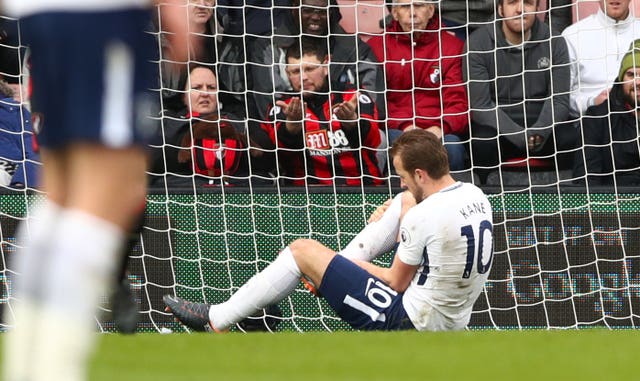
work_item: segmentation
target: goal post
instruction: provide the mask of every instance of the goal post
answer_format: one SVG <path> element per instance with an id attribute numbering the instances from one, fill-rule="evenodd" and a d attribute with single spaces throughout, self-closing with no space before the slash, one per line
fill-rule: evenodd
<path id="1" fill-rule="evenodd" d="M 488 195 L 494 211 L 494 256 L 490 276 L 474 308 L 468 329 L 573 329 L 594 327 L 637 328 L 640 323 L 640 193 L 636 187 L 593 187 L 573 184 L 571 172 L 536 167 L 529 161 L 502 163 L 491 169 L 486 185 L 470 173 L 475 169 L 472 156 L 470 169 L 454 172 L 455 178 L 479 184 Z M 287 177 L 276 170 L 271 184 L 232 185 L 217 176 L 212 184 L 199 182 L 196 175 L 170 172 L 171 163 L 164 163 L 160 172 L 149 172 L 150 176 L 160 177 L 173 176 L 182 179 L 180 188 L 167 183 L 149 188 L 145 222 L 139 241 L 130 254 L 130 279 L 135 297 L 139 304 L 141 321 L 137 330 L 150 332 L 185 331 L 164 308 L 161 296 L 172 293 L 193 301 L 216 303 L 225 300 L 251 277 L 274 260 L 279 251 L 296 238 L 314 238 L 339 252 L 358 233 L 375 207 L 400 191 L 397 176 L 383 174 L 384 185 L 375 186 L 289 186 Z M 44 196 L 36 188 L 16 188 L 4 183 L 0 188 L 0 309 L 9 310 L 13 300 L 11 263 L 15 260 L 17 245 L 15 238 L 16 226 L 30 217 L 31 203 Z M 279 304 L 283 316 L 277 330 L 310 331 L 348 330 L 323 299 L 314 297 L 300 284 L 293 293 Z M 384 1 L 336 1 L 344 16 L 342 25 L 348 35 L 369 38 L 381 32 L 380 19 L 388 14 Z M 116 329 L 110 317 L 109 302 L 105 296 L 97 320 L 100 331 L 111 332 Z M 150 114 L 164 127 L 177 122 L 196 124 L 200 119 L 165 112 L 160 116 Z M 244 100 L 251 86 L 246 75 L 237 87 L 227 92 Z M 188 93 L 182 88 L 156 88 L 158 98 L 173 91 L 181 98 Z M 213 38 L 218 54 L 223 51 L 224 31 L 218 30 Z M 174 142 L 163 140 L 153 147 L 163 150 L 180 149 Z M 378 264 L 389 264 L 393 256 L 389 253 L 376 260 Z M 246 33 L 232 36 L 246 42 L 256 36 Z M 246 61 L 230 62 L 230 67 L 247 68 Z M 388 147 L 379 147 L 379 153 L 388 160 Z M 169 60 L 161 54 L 158 63 L 158 69 Z M 11 329 L 7 322 L 0 321 L 0 331 Z M 244 108 L 249 122 L 259 122 Z M 249 154 L 251 148 L 244 146 L 236 150 Z M 240 56 L 249 57 L 246 43 Z M 14 134 L 0 126 L 0 134 Z M 230 9 L 242 12 L 244 8 L 231 5 Z M 273 100 L 274 93 L 263 93 Z M 297 8 L 283 6 L 288 12 Z M 5 77 L 12 73 L 0 72 Z"/>

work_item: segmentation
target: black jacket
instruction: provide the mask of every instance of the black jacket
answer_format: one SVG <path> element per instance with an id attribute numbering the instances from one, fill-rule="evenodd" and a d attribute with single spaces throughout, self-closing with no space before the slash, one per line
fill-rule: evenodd
<path id="1" fill-rule="evenodd" d="M 615 184 L 620 185 L 640 185 L 640 153 L 638 147 L 639 142 L 638 121 L 635 110 L 625 104 L 621 84 L 615 84 L 611 91 L 609 101 L 589 108 L 586 115 L 582 119 L 582 128 L 584 141 L 583 149 L 577 152 L 574 169 L 574 177 L 580 177 L 579 182 L 584 182 L 586 178 L 589 185 L 611 185 Z"/>
<path id="2" fill-rule="evenodd" d="M 368 95 L 375 100 L 380 117 L 384 117 L 386 108 L 384 96 L 385 83 L 381 65 L 368 44 L 356 35 L 347 33 L 340 25 L 341 16 L 336 0 L 330 0 L 330 12 L 328 22 L 329 34 L 329 52 L 331 56 L 329 74 L 331 85 L 352 83 L 358 88 L 369 90 Z M 274 63 L 275 91 L 279 93 L 291 92 L 291 86 L 282 65 L 286 64 L 284 57 L 287 49 L 294 43 L 299 43 L 298 39 L 301 35 L 298 24 L 293 17 L 289 17 L 277 28 L 274 38 Z"/>

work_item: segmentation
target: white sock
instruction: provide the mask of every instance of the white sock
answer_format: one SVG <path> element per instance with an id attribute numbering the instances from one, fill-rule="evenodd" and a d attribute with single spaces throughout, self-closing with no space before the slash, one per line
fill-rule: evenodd
<path id="1" fill-rule="evenodd" d="M 117 256 L 125 238 L 123 232 L 115 225 L 82 211 L 74 210 L 64 210 L 56 223 L 57 230 L 50 243 L 50 264 L 42 280 L 46 286 L 42 301 L 38 306 L 39 314 L 38 320 L 33 328 L 39 332 L 34 344 L 31 359 L 33 380 L 47 379 L 52 380 L 79 381 L 85 379 L 87 360 L 93 346 L 96 322 L 94 318 L 100 296 L 105 294 L 112 281 Z"/>
<path id="2" fill-rule="evenodd" d="M 13 295 L 19 299 L 28 298 L 41 298 L 43 288 L 42 275 L 47 269 L 49 265 L 51 243 L 56 234 L 55 230 L 61 214 L 64 209 L 52 202 L 46 200 L 33 208 L 29 218 L 20 224 L 16 236 L 16 240 L 20 249 L 16 251 L 16 255 L 12 267 L 15 272 L 13 280 Z"/>
<path id="3" fill-rule="evenodd" d="M 268 306 L 279 302 L 291 293 L 296 287 L 302 274 L 289 247 L 286 247 L 270 265 L 250 279 L 225 302 L 211 307 L 209 314 L 210 321 L 217 330 L 224 330 L 245 318 Z"/>
<path id="4" fill-rule="evenodd" d="M 11 329 L 6 336 L 4 343 L 4 364 L 0 366 L 3 370 L 3 380 L 27 380 L 32 369 L 32 354 L 36 339 L 40 333 L 35 327 L 40 316 L 39 303 L 41 302 L 45 285 L 41 278 L 49 266 L 51 238 L 55 236 L 55 226 L 63 209 L 56 204 L 46 200 L 33 207 L 31 214 L 19 227 L 16 236 L 18 246 L 11 264 L 12 293 L 9 305 L 5 309 L 4 321 L 9 322 Z"/>
<path id="5" fill-rule="evenodd" d="M 396 243 L 400 224 L 399 220 L 402 209 L 402 193 L 394 197 L 391 204 L 380 219 L 367 225 L 339 254 L 349 259 L 357 259 L 370 262 L 378 256 L 391 250 Z"/>
<path id="6" fill-rule="evenodd" d="M 69 315 L 80 321 L 85 321 L 94 317 L 99 297 L 105 294 L 113 279 L 112 274 L 116 266 L 116 260 L 120 249 L 124 243 L 124 232 L 114 224 L 79 210 L 66 210 L 58 222 L 58 233 L 51 243 L 52 249 L 51 265 L 46 279 L 47 287 L 44 302 L 45 306 L 64 311 L 70 311 Z"/>

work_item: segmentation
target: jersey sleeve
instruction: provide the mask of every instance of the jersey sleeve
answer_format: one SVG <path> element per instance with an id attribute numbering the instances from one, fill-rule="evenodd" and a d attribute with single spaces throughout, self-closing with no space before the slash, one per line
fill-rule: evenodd
<path id="1" fill-rule="evenodd" d="M 396 255 L 403 263 L 410 265 L 419 265 L 423 263 L 425 253 L 426 243 L 434 236 L 431 230 L 432 222 L 431 224 L 423 218 L 419 212 L 420 208 L 414 207 L 405 214 L 400 227 L 400 242 L 397 250 Z"/>

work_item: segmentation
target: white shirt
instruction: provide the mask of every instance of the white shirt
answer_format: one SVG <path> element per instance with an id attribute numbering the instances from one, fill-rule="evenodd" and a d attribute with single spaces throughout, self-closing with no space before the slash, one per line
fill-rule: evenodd
<path id="1" fill-rule="evenodd" d="M 144 8 L 150 5 L 150 0 L 3 0 L 5 12 L 9 15 L 17 18 L 27 16 L 36 13 L 55 11 L 105 11 L 132 8 Z"/>
<path id="2" fill-rule="evenodd" d="M 474 304 L 488 277 L 493 254 L 492 213 L 491 205 L 481 189 L 471 184 L 459 182 L 430 196 L 407 212 L 401 224 L 400 231 L 401 240 L 396 255 L 402 262 L 411 265 L 422 265 L 404 294 L 403 305 L 414 326 L 419 330 L 455 330 L 464 329 L 469 322 Z"/>
<path id="3" fill-rule="evenodd" d="M 573 109 L 581 114 L 585 113 L 588 107 L 592 106 L 596 97 L 604 90 L 609 89 L 618 76 L 620 66 L 623 56 L 627 53 L 632 42 L 640 37 L 640 21 L 631 14 L 624 20 L 616 21 L 608 17 L 600 8 L 596 13 L 568 27 L 563 31 L 562 36 L 566 39 L 569 50 L 570 60 L 572 64 L 571 77 L 572 89 L 571 100 Z"/>

